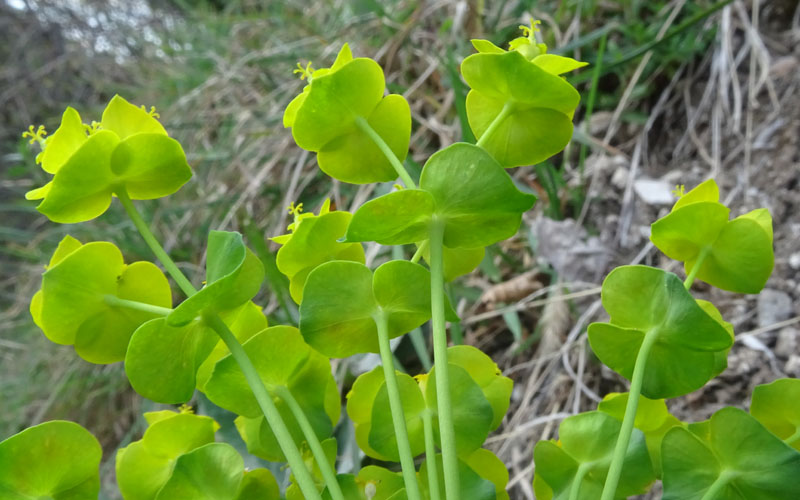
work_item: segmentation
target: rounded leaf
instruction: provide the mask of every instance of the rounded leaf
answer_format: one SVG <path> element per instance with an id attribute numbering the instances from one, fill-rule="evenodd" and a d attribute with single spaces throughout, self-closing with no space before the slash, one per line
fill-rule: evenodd
<path id="1" fill-rule="evenodd" d="M 234 448 L 226 443 L 209 443 L 182 455 L 176 461 L 171 474 L 169 478 L 159 491 L 154 500 L 170 500 L 174 499 L 197 500 L 233 500 L 237 498 L 244 471 L 244 464 L 242 458 Z"/>
<path id="2" fill-rule="evenodd" d="M 771 432 L 791 446 L 800 452 L 800 404 L 800 379 L 785 378 L 777 380 L 771 383 L 757 386 L 753 391 L 750 413 Z"/>

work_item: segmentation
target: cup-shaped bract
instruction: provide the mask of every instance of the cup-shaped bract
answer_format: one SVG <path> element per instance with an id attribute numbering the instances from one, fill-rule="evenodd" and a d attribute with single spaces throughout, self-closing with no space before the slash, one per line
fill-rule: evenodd
<path id="1" fill-rule="evenodd" d="M 682 425 L 681 421 L 669 413 L 664 400 L 652 400 L 640 395 L 634 423 L 634 427 L 644 434 L 646 444 L 656 477 L 661 478 L 661 443 L 665 434 L 673 427 Z M 612 416 L 621 422 L 624 417 L 629 393 L 609 393 L 598 405 L 598 410 Z"/>
<path id="2" fill-rule="evenodd" d="M 510 495 L 505 491 L 509 478 L 508 471 L 502 461 L 494 455 L 491 451 L 481 448 L 458 458 L 458 464 L 461 498 L 473 500 L 508 500 Z M 420 470 L 418 474 L 420 484 L 423 491 L 430 497 L 428 467 L 426 462 L 432 458 L 427 456 L 420 466 Z M 444 484 L 444 468 L 441 454 L 437 454 L 434 458 L 437 463 L 438 480 L 440 487 Z"/>
<path id="3" fill-rule="evenodd" d="M 0 442 L 0 498 L 11 500 L 19 500 L 35 498 L 46 498 L 56 500 L 88 500 L 97 499 L 100 487 L 99 466 L 102 455 L 102 450 L 96 438 L 80 425 L 66 421 L 50 421 L 29 428 Z"/>
<path id="4" fill-rule="evenodd" d="M 311 477 L 315 484 L 318 491 L 323 492 L 323 498 L 330 498 L 325 496 L 326 484 L 325 478 L 320 468 L 320 464 L 316 460 L 313 452 L 307 443 L 303 443 L 299 449 L 303 460 L 307 467 Z M 338 445 L 335 438 L 329 438 L 324 440 L 320 443 L 326 460 L 331 470 L 336 470 L 336 462 L 338 455 Z M 305 500 L 303 493 L 296 480 L 294 473 L 290 473 L 290 483 L 287 487 L 285 492 L 286 500 Z M 259 448 L 250 449 L 251 445 L 257 446 L 261 444 L 257 441 L 246 441 L 249 451 L 256 456 L 263 457 Z M 241 429 L 241 420 L 237 420 L 236 425 Z M 271 455 L 267 451 L 266 456 Z M 337 475 L 337 480 L 341 477 Z M 248 436 L 246 433 L 241 435 Z"/>
<path id="5" fill-rule="evenodd" d="M 171 326 L 184 326 L 205 313 L 217 313 L 238 307 L 252 299 L 258 292 L 264 279 L 264 268 L 262 263 L 244 243 L 241 234 L 237 232 L 211 231 L 208 239 L 206 263 L 206 278 L 204 287 L 179 305 L 166 317 L 166 323 Z"/>
<path id="6" fill-rule="evenodd" d="M 377 320 L 382 315 L 388 323 L 388 333 L 390 338 L 398 337 L 425 323 L 430 317 L 430 272 L 422 266 L 406 261 L 395 260 L 385 263 L 373 272 L 363 264 L 357 262 L 333 261 L 318 266 L 308 276 L 300 309 L 300 330 L 307 343 L 328 357 L 345 357 L 358 353 L 379 352 Z M 448 302 L 445 306 L 448 320 L 454 321 L 458 319 Z"/>
<path id="7" fill-rule="evenodd" d="M 396 180 L 398 173 L 369 134 L 369 129 L 380 137 L 401 163 L 408 153 L 411 128 L 410 106 L 402 96 L 393 94 L 384 96 L 385 82 L 382 68 L 374 61 L 367 58 L 353 58 L 350 48 L 345 43 L 332 67 L 318 70 L 309 75 L 310 84 L 288 106 L 284 114 L 283 122 L 285 127 L 291 127 L 294 140 L 301 148 L 318 153 L 317 160 L 321 169 L 330 176 L 344 182 L 359 184 Z"/>
<path id="8" fill-rule="evenodd" d="M 770 431 L 795 449 L 800 451 L 800 379 L 785 378 L 777 380 L 769 384 L 759 385 L 753 390 L 750 413 Z"/>
<path id="9" fill-rule="evenodd" d="M 489 433 L 499 426 L 508 408 L 513 384 L 510 378 L 502 376 L 497 366 L 488 356 L 472 346 L 453 346 L 448 349 L 449 379 L 457 451 L 462 458 L 467 457 L 481 446 Z M 399 457 L 383 370 L 379 367 L 358 377 L 348 395 L 347 412 L 355 427 L 356 441 L 367 456 L 386 461 L 398 461 Z M 396 374 L 412 454 L 416 456 L 425 452 L 424 419 L 430 416 L 434 433 L 434 442 L 439 443 L 438 421 L 435 376 L 435 368 L 428 374 L 420 375 L 415 378 L 401 372 Z"/>
<path id="10" fill-rule="evenodd" d="M 434 218 L 444 223 L 444 246 L 452 248 L 470 248 L 485 247 L 514 235 L 518 230 L 523 212 L 531 208 L 536 199 L 534 195 L 521 192 L 506 171 L 482 147 L 458 142 L 432 155 L 423 168 L 419 189 L 405 189 L 388 194 L 367 202 L 355 212 L 346 235 L 347 241 L 374 241 L 387 245 L 415 243 L 429 238 L 431 222 Z"/>
<path id="11" fill-rule="evenodd" d="M 117 451 L 116 464 L 117 481 L 124 500 L 169 500 L 173 499 L 200 500 L 212 498 L 222 500 L 248 500 L 252 498 L 275 500 L 280 498 L 278 485 L 270 472 L 266 469 L 245 470 L 242 458 L 233 447 L 225 443 L 214 443 L 214 434 L 219 426 L 212 418 L 186 412 L 178 413 L 166 410 L 144 414 L 149 426 L 141 439 Z"/>
<path id="12" fill-rule="evenodd" d="M 44 148 L 40 157 L 43 169 L 55 177 L 44 186 L 26 193 L 27 199 L 43 199 L 37 209 L 55 222 L 72 223 L 93 219 L 106 211 L 114 194 L 124 189 L 131 199 L 154 199 L 174 193 L 191 178 L 192 173 L 180 144 L 170 137 L 156 118 L 146 111 L 129 103 L 120 96 L 114 96 L 104 110 L 101 121 L 90 126 L 84 125 L 77 111 L 69 106 L 64 113 L 59 129 L 49 138 L 44 141 Z"/>
<path id="13" fill-rule="evenodd" d="M 513 50 L 507 52 L 485 40 L 474 40 L 473 44 L 479 52 L 467 57 L 462 63 L 461 68 L 464 78 L 471 89 L 467 96 L 466 105 L 469 124 L 480 143 L 504 168 L 538 163 L 563 150 L 571 138 L 573 129 L 572 118 L 580 98 L 575 88 L 559 75 L 587 65 L 567 57 L 540 53 L 541 49 L 537 47 L 536 54 L 528 53 L 519 45 Z"/>
<path id="14" fill-rule="evenodd" d="M 370 465 L 360 469 L 357 475 L 347 474 L 338 474 L 337 480 L 343 493 L 348 500 L 406 500 L 403 478 L 401 474 L 378 466 Z M 322 493 L 323 500 L 331 500 L 332 497 L 326 488 Z M 303 497 L 290 497 L 287 489 L 287 500 L 303 500 Z"/>
<path id="15" fill-rule="evenodd" d="M 615 269 L 605 278 L 602 289 L 602 302 L 611 319 L 608 323 L 593 323 L 587 328 L 591 348 L 603 363 L 630 380 L 641 349 L 647 348 L 646 357 L 640 361 L 645 364 L 641 393 L 652 400 L 680 396 L 696 390 L 717 374 L 720 366 L 719 352 L 727 352 L 733 342 L 732 336 L 722 323 L 707 313 L 684 287 L 680 279 L 672 273 L 645 266 L 623 266 Z"/>
<path id="16" fill-rule="evenodd" d="M 267 389 L 271 393 L 292 437 L 298 445 L 304 441 L 303 433 L 287 404 L 280 397 L 278 387 L 287 389 L 295 399 L 320 440 L 329 437 L 340 416 L 340 408 L 338 388 L 332 375 L 329 360 L 306 344 L 296 328 L 288 326 L 274 326 L 260 332 L 244 343 L 243 347 Z M 237 426 L 251 452 L 268 460 L 281 461 L 285 458 L 272 431 L 263 416 L 260 408 L 235 360 L 229 355 L 218 361 L 205 387 L 205 393 L 212 402 L 241 416 L 237 421 Z"/>
<path id="17" fill-rule="evenodd" d="M 166 278 L 155 264 L 141 261 L 126 265 L 119 249 L 110 242 L 94 242 L 83 244 L 67 235 L 60 243 L 42 277 L 42 288 L 32 298 L 30 309 L 34 321 L 51 341 L 64 345 L 74 345 L 76 352 L 87 361 L 100 364 L 113 363 L 124 359 L 130 337 L 139 326 L 157 316 L 153 313 L 112 305 L 107 298 L 129 300 L 155 306 L 168 308 L 172 306 L 171 290 Z"/>
<path id="18" fill-rule="evenodd" d="M 545 500 L 574 498 L 589 499 L 600 498 L 621 426 L 620 421 L 603 412 L 591 411 L 572 416 L 564 420 L 559 427 L 559 441 L 539 441 L 534 448 L 534 459 L 536 466 L 534 485 L 537 499 Z M 614 498 L 621 499 L 646 492 L 655 479 L 644 436 L 640 430 L 634 429 L 624 459 L 623 469 Z M 577 495 L 571 491 L 578 487 Z"/>
<path id="19" fill-rule="evenodd" d="M 719 202 L 719 191 L 714 179 L 709 179 L 679 198 L 668 215 L 653 223 L 650 240 L 663 252 L 671 258 L 684 262 L 685 269 L 688 275 L 699 261 L 700 268 L 696 273 L 697 278 L 723 290 L 741 293 L 760 293 L 772 271 L 774 263 L 772 219 L 767 209 L 757 209 L 729 221 L 730 210 Z"/>
<path id="20" fill-rule="evenodd" d="M 365 255 L 361 243 L 346 243 L 338 241 L 344 236 L 352 216 L 348 211 L 330 211 L 330 200 L 326 200 L 317 216 L 310 214 L 300 214 L 290 227 L 291 233 L 271 239 L 282 246 L 276 254 L 276 263 L 278 270 L 290 279 L 290 293 L 294 301 L 300 305 L 303 297 L 303 288 L 309 273 L 320 264 L 333 260 L 351 261 L 365 263 Z"/>
<path id="21" fill-rule="evenodd" d="M 725 500 L 730 499 L 795 500 L 800 492 L 798 481 L 800 474 L 800 454 L 770 432 L 752 416 L 737 408 L 728 407 L 716 412 L 703 428 L 705 432 L 695 433 L 681 427 L 674 427 L 664 437 L 662 445 L 664 500 Z"/>

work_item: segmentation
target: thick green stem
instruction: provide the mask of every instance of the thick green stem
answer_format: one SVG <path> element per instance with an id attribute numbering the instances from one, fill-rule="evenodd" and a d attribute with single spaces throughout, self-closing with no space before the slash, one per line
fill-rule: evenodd
<path id="1" fill-rule="evenodd" d="M 703 496 L 701 500 L 715 500 L 722 497 L 720 495 L 728 485 L 737 475 L 734 471 L 727 470 L 723 470 L 716 480 L 712 484 Z"/>
<path id="2" fill-rule="evenodd" d="M 701 249 L 695 262 L 692 268 L 684 282 L 684 286 L 686 290 L 690 289 L 704 261 L 709 254 L 711 250 L 711 246 L 706 246 Z"/>
<path id="3" fill-rule="evenodd" d="M 109 305 L 115 307 L 122 307 L 153 314 L 159 316 L 168 316 L 174 309 L 157 306 L 141 302 L 124 299 L 111 295 L 104 295 L 104 301 Z"/>
<path id="4" fill-rule="evenodd" d="M 424 253 L 428 250 L 429 244 L 429 240 L 425 240 L 420 243 L 417 249 L 410 260 L 410 262 L 414 263 L 418 263 Z"/>
<path id="5" fill-rule="evenodd" d="M 408 500 L 420 500 L 421 496 L 416 476 L 416 470 L 408 436 L 404 411 L 403 410 L 389 338 L 388 327 L 388 320 L 384 314 L 378 313 L 375 318 L 378 334 L 379 345 L 385 380 L 396 438 L 405 487 Z"/>
<path id="6" fill-rule="evenodd" d="M 306 499 L 315 500 L 321 500 L 321 496 L 310 473 L 305 465 L 302 457 L 272 398 L 244 349 L 227 326 L 217 314 L 208 314 L 203 316 L 204 320 L 221 338 L 240 367 L 253 394 L 277 440 L 280 447 L 287 459 L 298 485 Z M 319 463 L 321 471 L 325 464 Z"/>
<path id="7" fill-rule="evenodd" d="M 426 460 L 428 476 L 428 481 L 430 496 L 430 500 L 441 500 L 440 488 L 435 445 L 431 410 L 427 409 L 423 412 L 423 420 L 426 455 Z"/>
<path id="8" fill-rule="evenodd" d="M 125 209 L 128 215 L 143 238 L 167 271 L 176 282 L 182 291 L 188 296 L 193 295 L 197 291 L 169 256 L 155 237 L 133 204 L 125 188 L 121 187 L 114 191 L 116 195 Z"/>
<path id="9" fill-rule="evenodd" d="M 580 487 L 584 477 L 589 470 L 591 463 L 585 463 L 580 465 L 579 465 L 572 483 L 569 496 L 569 500 L 577 500 L 580 498 L 579 495 Z"/>
<path id="10" fill-rule="evenodd" d="M 284 386 L 280 386 L 275 389 L 275 393 L 286 403 L 300 427 L 317 463 L 332 499 L 335 500 L 344 500 L 344 496 L 336 477 L 336 473 L 329 463 L 326 455 L 321 443 L 316 435 L 310 422 L 300 406 L 288 388 Z"/>
<path id="11" fill-rule="evenodd" d="M 355 122 L 358 128 L 363 132 L 374 142 L 391 164 L 407 188 L 417 188 L 415 183 L 402 163 L 391 149 L 382 138 L 363 117 L 357 117 Z"/>
<path id="12" fill-rule="evenodd" d="M 512 102 L 506 102 L 506 103 L 500 112 L 480 137 L 476 145 L 485 149 L 485 143 L 496 131 L 507 117 L 512 113 L 514 107 Z"/>
<path id="13" fill-rule="evenodd" d="M 461 498 L 457 455 L 456 450 L 450 391 L 447 346 L 447 337 L 445 321 L 444 295 L 443 253 L 444 221 L 434 218 L 431 223 L 430 232 L 431 305 L 434 360 L 437 396 L 437 411 L 439 419 L 440 440 L 442 449 L 445 489 L 445 495 L 448 500 L 457 500 Z"/>
<path id="14" fill-rule="evenodd" d="M 645 370 L 651 348 L 659 336 L 658 329 L 653 329 L 646 333 L 636 359 L 626 406 L 624 417 L 614 451 L 612 461 L 606 479 L 601 500 L 614 500 L 624 460 L 630 440 L 634 425 Z"/>

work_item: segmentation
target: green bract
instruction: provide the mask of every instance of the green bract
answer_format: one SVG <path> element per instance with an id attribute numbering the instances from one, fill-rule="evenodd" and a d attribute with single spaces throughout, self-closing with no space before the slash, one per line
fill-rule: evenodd
<path id="1" fill-rule="evenodd" d="M 461 498 L 473 500 L 508 500 L 509 496 L 505 489 L 508 479 L 508 471 L 500 460 L 487 449 L 478 449 L 464 457 L 459 457 L 458 466 Z M 419 479 L 424 491 L 430 495 L 428 491 L 428 471 L 427 458 L 420 466 Z M 444 484 L 442 454 L 436 454 L 436 459 L 440 485 Z"/>
<path id="2" fill-rule="evenodd" d="M 618 420 L 602 412 L 592 411 L 569 417 L 562 422 L 559 428 L 559 441 L 540 441 L 535 445 L 534 458 L 536 465 L 534 485 L 537 498 L 542 500 L 575 498 L 582 499 L 599 499 L 601 493 L 621 424 Z M 623 473 L 614 498 L 622 499 L 646 492 L 655 478 L 645 442 L 645 438 L 641 431 L 635 428 L 625 456 Z M 578 495 L 569 496 L 574 488 L 578 488 Z"/>
<path id="3" fill-rule="evenodd" d="M 463 77 L 472 89 L 468 94 L 466 103 L 469 123 L 480 144 L 504 167 L 509 167 L 539 163 L 562 150 L 571 139 L 573 126 L 572 117 L 580 98 L 578 93 L 571 85 L 558 75 L 586 65 L 572 59 L 553 55 L 539 55 L 530 60 L 519 50 L 506 52 L 484 40 L 472 41 L 480 53 L 469 56 L 461 63 Z"/>
<path id="4" fill-rule="evenodd" d="M 602 289 L 602 302 L 611 319 L 609 323 L 592 323 L 588 329 L 589 340 L 593 350 L 602 362 L 630 380 L 641 349 L 646 349 L 642 362 L 646 363 L 641 392 L 648 398 L 657 399 L 680 396 L 700 388 L 718 372 L 717 352 L 728 350 L 734 340 L 724 326 L 708 314 L 691 296 L 677 276 L 659 269 L 642 266 L 621 266 L 611 272 L 604 281 Z"/>
<path id="5" fill-rule="evenodd" d="M 206 263 L 206 280 L 203 288 L 180 304 L 166 319 L 167 324 L 174 326 L 184 326 L 204 313 L 216 313 L 237 307 L 249 301 L 258 293 L 264 278 L 263 264 L 244 244 L 241 234 L 234 232 L 210 231 L 208 241 Z"/>
<path id="6" fill-rule="evenodd" d="M 531 208 L 536 199 L 533 195 L 520 192 L 504 169 L 485 151 L 474 145 L 457 143 L 432 155 L 422 171 L 419 189 L 405 189 L 385 195 L 366 203 L 356 211 L 347 231 L 347 241 L 373 241 L 388 245 L 415 243 L 429 238 L 430 225 L 434 219 L 444 223 L 444 245 L 453 248 L 473 248 L 487 246 L 514 235 L 518 230 L 522 213 Z"/>
<path id="7" fill-rule="evenodd" d="M 684 195 L 675 204 L 670 214 L 652 224 L 651 241 L 669 257 L 684 262 L 687 274 L 692 271 L 697 262 L 701 263 L 695 277 L 719 288 L 740 293 L 758 293 L 764 286 L 773 268 L 774 259 L 772 245 L 773 236 L 771 216 L 766 209 L 758 209 L 730 220 L 729 215 L 730 210 L 719 202 L 719 191 L 714 180 L 710 179 Z"/>
<path id="8" fill-rule="evenodd" d="M 290 279 L 290 292 L 293 299 L 299 304 L 303 297 L 303 289 L 308 275 L 316 266 L 331 260 L 340 260 L 364 263 L 365 259 L 363 247 L 360 243 L 342 243 L 337 241 L 344 236 L 352 215 L 343 211 L 329 212 L 330 200 L 325 201 L 318 216 L 310 214 L 300 214 L 296 222 L 290 226 L 292 233 L 271 239 L 282 246 L 277 252 L 276 263 L 279 270 Z"/>
<path id="9" fill-rule="evenodd" d="M 304 460 L 311 474 L 316 485 L 317 490 L 321 492 L 326 489 L 325 481 L 318 463 L 316 462 L 313 454 L 306 443 L 302 443 L 301 452 Z M 335 465 L 338 452 L 338 446 L 335 438 L 328 438 L 321 442 L 325 457 L 325 461 L 335 470 Z M 297 483 L 294 475 L 290 475 L 290 483 L 286 490 L 286 500 L 305 500 L 302 492 Z M 243 419 L 239 419 L 236 423 L 238 427 L 242 430 L 241 426 Z M 252 453 L 263 458 L 265 455 L 261 455 L 249 449 Z M 257 446 L 262 443 L 254 442 L 252 444 Z M 247 441 L 248 447 L 251 447 L 251 442 Z M 271 454 L 267 451 L 266 456 Z M 248 437 L 244 433 L 241 435 Z"/>
<path id="10" fill-rule="evenodd" d="M 99 466 L 102 454 L 100 444 L 88 431 L 75 423 L 63 421 L 50 421 L 29 428 L 0 442 L 0 497 L 4 500 L 26 500 L 43 498 L 57 500 L 88 500 L 97 499 L 100 487 Z"/>
<path id="11" fill-rule="evenodd" d="M 174 193 L 192 176 L 180 143 L 169 137 L 159 122 L 145 110 L 129 103 L 119 96 L 115 96 L 105 109 L 99 126 L 85 126 L 76 110 L 70 107 L 64 112 L 59 129 L 46 141 L 41 158 L 42 168 L 55 176 L 49 183 L 26 194 L 27 199 L 43 199 L 37 209 L 55 222 L 70 223 L 85 221 L 101 215 L 109 207 L 113 194 L 124 191 L 133 199 L 154 199 Z"/>
<path id="12" fill-rule="evenodd" d="M 67 235 L 59 244 L 42 279 L 42 288 L 33 297 L 30 308 L 34 321 L 51 341 L 65 345 L 74 345 L 77 353 L 91 363 L 112 363 L 124 359 L 130 337 L 137 327 L 156 316 L 155 314 L 112 305 L 112 299 L 130 300 L 161 307 L 169 308 L 172 304 L 170 287 L 163 273 L 150 262 L 137 262 L 126 265 L 119 249 L 109 242 L 94 242 L 83 245 L 75 239 Z"/>
<path id="13" fill-rule="evenodd" d="M 392 94 L 384 97 L 385 85 L 383 71 L 375 61 L 365 58 L 353 58 L 349 46 L 345 43 L 331 68 L 314 71 L 309 78 L 310 84 L 287 106 L 283 121 L 285 127 L 291 127 L 294 140 L 301 148 L 318 153 L 317 159 L 321 169 L 332 177 L 345 182 L 360 184 L 390 181 L 397 178 L 397 173 L 389 161 L 370 136 L 368 130 L 377 133 L 402 163 L 408 151 L 411 127 L 410 109 L 406 100 L 401 96 Z"/>
<path id="14" fill-rule="evenodd" d="M 297 329 L 289 326 L 275 326 L 258 333 L 243 344 L 245 351 L 253 362 L 262 381 L 273 396 L 293 438 L 298 443 L 303 443 L 303 434 L 291 412 L 277 392 L 281 387 L 289 390 L 302 409 L 319 438 L 329 437 L 339 418 L 340 410 L 338 389 L 332 375 L 328 359 L 312 349 L 305 342 Z M 226 356 L 217 363 L 205 387 L 206 394 L 212 402 L 241 416 L 237 421 L 237 426 L 251 452 L 268 460 L 286 460 L 271 429 L 262 416 L 261 410 L 235 360 L 230 356 Z"/>
<path id="15" fill-rule="evenodd" d="M 490 432 L 499 426 L 508 408 L 513 383 L 509 378 L 502 376 L 494 362 L 478 349 L 470 346 L 453 346 L 448 349 L 448 358 L 450 365 L 450 389 L 453 396 L 453 412 L 456 431 L 456 445 L 460 456 L 466 457 L 481 446 Z M 399 460 L 397 444 L 393 438 L 394 431 L 384 374 L 381 367 L 359 376 L 348 395 L 347 412 L 354 425 L 358 444 L 367 455 L 382 460 Z M 408 375 L 397 372 L 397 378 L 412 454 L 418 455 L 424 452 L 424 420 L 428 415 L 432 420 L 435 443 L 439 443 L 435 374 L 435 367 L 430 374 L 417 376 L 416 380 Z"/>
<path id="16" fill-rule="evenodd" d="M 795 500 L 798 493 L 797 481 L 800 476 L 800 453 L 792 449 L 771 433 L 754 418 L 738 408 L 724 408 L 713 415 L 706 427 L 707 435 L 698 435 L 680 427 L 676 427 L 669 431 L 663 439 L 662 448 L 664 500 Z"/>
<path id="17" fill-rule="evenodd" d="M 753 391 L 750 413 L 771 432 L 796 450 L 800 451 L 800 379 L 781 379 L 768 384 L 757 386 Z"/>
<path id="18" fill-rule="evenodd" d="M 335 261 L 320 265 L 309 274 L 304 291 L 304 299 L 300 307 L 300 330 L 308 343 L 317 350 L 330 357 L 346 357 L 356 353 L 379 352 L 377 322 L 383 317 L 388 323 L 389 338 L 394 338 L 410 331 L 426 322 L 430 317 L 430 272 L 420 265 L 398 260 L 385 263 L 373 272 L 363 264 L 355 262 Z M 459 319 L 448 305 L 448 318 L 453 321 Z"/>

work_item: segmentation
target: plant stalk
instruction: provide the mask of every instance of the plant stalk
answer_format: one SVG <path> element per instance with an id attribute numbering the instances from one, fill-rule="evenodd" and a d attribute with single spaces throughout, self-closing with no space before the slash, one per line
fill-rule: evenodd
<path id="1" fill-rule="evenodd" d="M 403 410 L 389 338 L 388 327 L 388 320 L 383 313 L 378 313 L 375 318 L 377 328 L 380 351 L 385 381 L 396 438 L 405 487 L 408 500 L 421 500 L 421 495 L 416 477 L 416 470 L 407 431 L 405 415 Z"/>
<path id="2" fill-rule="evenodd" d="M 429 490 L 430 494 L 430 500 L 441 500 L 436 453 L 432 420 L 432 412 L 427 408 L 423 413 L 423 423 L 425 443 Z"/>
<path id="3" fill-rule="evenodd" d="M 180 288 L 187 297 L 192 295 L 197 292 L 194 287 L 169 256 L 155 237 L 133 204 L 125 188 L 121 187 L 114 191 L 135 226 L 149 247 L 154 253 L 165 269 L 176 282 Z"/>
<path id="4" fill-rule="evenodd" d="M 415 189 L 416 185 L 408 172 L 395 154 L 382 138 L 363 117 L 357 117 L 355 122 L 358 128 L 363 132 L 374 142 L 391 164 L 403 182 L 406 188 Z"/>
<path id="5" fill-rule="evenodd" d="M 157 306 L 141 302 L 124 299 L 111 295 L 105 295 L 104 298 L 105 303 L 113 307 L 123 307 L 160 316 L 168 316 L 174 309 Z"/>
<path id="6" fill-rule="evenodd" d="M 701 249 L 696 261 L 684 282 L 684 288 L 689 291 L 704 261 L 709 254 L 711 250 L 711 246 L 706 246 Z"/>
<path id="7" fill-rule="evenodd" d="M 646 333 L 635 362 L 627 403 L 624 416 L 603 490 L 601 500 L 614 500 L 623 464 L 633 429 L 638 406 L 645 369 L 651 348 L 659 336 L 658 329 L 652 329 Z"/>
<path id="8" fill-rule="evenodd" d="M 435 218 L 431 221 L 430 234 L 431 301 L 434 362 L 436 369 L 437 411 L 439 419 L 440 438 L 443 460 L 445 491 L 445 498 L 452 500 L 457 500 L 461 498 L 457 455 L 456 450 L 450 391 L 446 325 L 445 326 L 443 256 L 444 221 Z"/>
<path id="9" fill-rule="evenodd" d="M 579 498 L 580 487 L 584 477 L 589 470 L 589 467 L 591 464 L 584 463 L 579 466 L 577 470 L 571 487 L 569 496 L 569 500 L 578 500 Z"/>
<path id="10" fill-rule="evenodd" d="M 503 122 L 511 113 L 513 110 L 513 105 L 510 101 L 506 103 L 500 112 L 480 137 L 476 144 L 476 145 L 485 149 L 485 143 L 495 132 Z"/>
<path id="11" fill-rule="evenodd" d="M 701 500 L 715 500 L 719 498 L 719 496 L 733 479 L 735 478 L 737 474 L 728 470 L 723 470 L 716 480 L 712 484 L 703 496 Z"/>
<path id="12" fill-rule="evenodd" d="M 424 253 L 428 250 L 429 244 L 429 240 L 425 240 L 420 243 L 417 249 L 410 260 L 410 262 L 414 263 L 418 263 L 422 257 Z"/>
<path id="13" fill-rule="evenodd" d="M 323 476 L 325 482 L 333 500 L 344 500 L 344 496 L 340 486 L 337 480 L 335 472 L 328 461 L 327 457 L 321 443 L 316 435 L 310 422 L 300 406 L 288 388 L 284 386 L 275 387 L 275 394 L 281 398 L 287 405 L 295 418 L 302 431 Z"/>
<path id="14" fill-rule="evenodd" d="M 254 396 L 266 418 L 291 468 L 298 485 L 306 499 L 315 500 L 321 500 L 321 496 L 314 482 L 292 437 L 270 395 L 244 349 L 229 328 L 217 314 L 205 314 L 203 319 L 219 336 L 227 346 L 233 358 L 237 361 Z M 322 471 L 326 461 L 321 462 L 317 460 Z"/>

